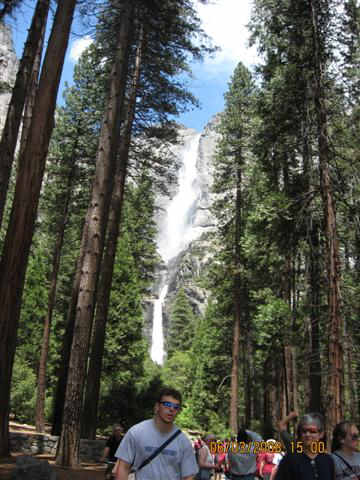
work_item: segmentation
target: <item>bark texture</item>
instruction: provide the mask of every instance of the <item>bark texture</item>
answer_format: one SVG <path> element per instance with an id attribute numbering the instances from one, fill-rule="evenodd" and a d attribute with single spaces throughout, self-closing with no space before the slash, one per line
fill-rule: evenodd
<path id="1" fill-rule="evenodd" d="M 71 350 L 63 416 L 63 425 L 58 447 L 56 463 L 63 466 L 76 466 L 79 462 L 80 430 L 80 422 L 86 373 L 93 316 L 95 307 L 97 283 L 101 265 L 110 201 L 112 194 L 117 154 L 119 142 L 120 124 L 123 113 L 124 96 L 125 96 L 132 21 L 134 4 L 129 1 L 124 1 L 122 6 L 115 58 L 110 77 L 108 100 L 101 131 L 97 156 L 96 169 L 89 212 L 88 232 L 83 232 L 87 237 L 81 269 L 81 275 L 72 346 Z"/>
<path id="2" fill-rule="evenodd" d="M 39 45 L 42 49 L 44 32 L 48 15 L 50 0 L 38 0 L 35 10 L 17 75 L 10 102 L 0 144 L 0 227 L 1 227 L 4 210 L 11 171 L 13 163 L 15 150 L 17 143 L 23 110 L 26 99 L 30 93 L 34 68 L 39 52 Z"/>
<path id="3" fill-rule="evenodd" d="M 46 370 L 49 347 L 50 333 L 53 311 L 55 303 L 57 285 L 57 281 L 60 264 L 61 254 L 64 240 L 65 230 L 69 215 L 69 208 L 72 190 L 74 168 L 70 168 L 69 172 L 65 198 L 63 200 L 63 209 L 58 221 L 57 230 L 57 237 L 52 257 L 52 268 L 50 282 L 50 287 L 48 295 L 48 307 L 46 316 L 44 322 L 43 336 L 38 373 L 37 396 L 36 404 L 35 421 L 36 431 L 41 432 L 45 432 L 45 406 L 46 384 Z"/>
<path id="4" fill-rule="evenodd" d="M 235 244 L 235 261 L 234 284 L 234 290 L 233 294 L 234 298 L 234 320 L 233 335 L 232 358 L 231 387 L 230 385 L 230 427 L 233 433 L 237 435 L 238 429 L 238 388 L 239 366 L 240 336 L 242 309 L 242 303 L 241 296 L 242 290 L 240 269 L 241 255 L 240 247 L 241 227 L 241 211 L 242 207 L 241 184 L 242 180 L 241 163 L 240 158 L 236 170 L 236 197 L 235 201 L 236 205 L 235 222 L 235 236 L 234 240 Z"/>
<path id="5" fill-rule="evenodd" d="M 0 266 L 0 303 L 2 307 L 2 314 L 0 320 L 0 428 L 0 455 L 6 455 L 8 451 L 8 422 L 10 390 L 13 362 L 16 344 L 19 314 L 26 270 L 33 233 L 49 142 L 53 127 L 56 98 L 71 26 L 76 0 L 63 0 L 58 6 L 44 61 L 33 113 L 33 118 L 27 141 L 24 157 L 19 161 L 19 169 L 17 177 L 14 199 Z"/>
<path id="6" fill-rule="evenodd" d="M 343 417 L 342 397 L 343 379 L 343 352 L 341 339 L 343 323 L 340 310 L 340 269 L 339 250 L 337 233 L 335 205 L 329 166 L 331 157 L 331 152 L 328 131 L 328 124 L 326 102 L 325 80 L 326 66 L 324 50 L 324 40 L 321 34 L 320 17 L 322 6 L 318 0 L 311 0 L 314 54 L 315 92 L 315 102 L 318 136 L 319 162 L 321 189 L 325 223 L 326 253 L 326 259 L 328 282 L 329 334 L 328 362 L 329 368 L 329 374 L 327 390 L 328 396 L 326 408 L 328 423 L 328 434 Z"/>
<path id="7" fill-rule="evenodd" d="M 110 207 L 108 226 L 107 240 L 101 272 L 101 279 L 98 294 L 90 360 L 88 370 L 92 373 L 87 378 L 82 427 L 82 438 L 96 439 L 97 414 L 100 386 L 100 381 L 105 339 L 105 331 L 109 307 L 111 287 L 123 206 L 124 190 L 128 165 L 129 150 L 131 139 L 131 134 L 135 113 L 137 91 L 139 83 L 141 63 L 144 40 L 143 28 L 141 26 L 140 31 L 133 78 L 127 109 L 127 118 L 120 145 L 113 192 Z"/>

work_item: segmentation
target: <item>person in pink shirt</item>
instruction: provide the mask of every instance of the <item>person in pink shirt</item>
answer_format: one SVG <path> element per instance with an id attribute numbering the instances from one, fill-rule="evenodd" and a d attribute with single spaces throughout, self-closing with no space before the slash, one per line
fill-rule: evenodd
<path id="1" fill-rule="evenodd" d="M 262 453 L 261 456 L 259 463 L 259 471 L 260 477 L 264 479 L 265 480 L 269 480 L 272 472 L 273 470 L 276 466 L 274 462 L 274 453 Z"/>

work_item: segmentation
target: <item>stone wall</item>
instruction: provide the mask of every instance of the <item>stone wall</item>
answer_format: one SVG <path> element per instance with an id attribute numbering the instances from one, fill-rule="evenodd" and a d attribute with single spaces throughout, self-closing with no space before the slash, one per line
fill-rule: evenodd
<path id="1" fill-rule="evenodd" d="M 42 434 L 18 432 L 10 432 L 10 451 L 31 455 L 40 454 L 48 454 L 54 456 L 56 452 L 58 437 L 46 434 Z M 106 440 L 103 439 L 95 440 L 82 439 L 80 443 L 80 457 L 81 461 L 90 462 L 99 462 L 105 446 Z"/>

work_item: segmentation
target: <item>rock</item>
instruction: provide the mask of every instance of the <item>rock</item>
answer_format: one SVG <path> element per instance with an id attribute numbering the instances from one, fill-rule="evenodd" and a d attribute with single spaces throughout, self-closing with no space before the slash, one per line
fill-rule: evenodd
<path id="1" fill-rule="evenodd" d="M 20 456 L 22 457 L 17 457 L 15 470 L 13 471 L 11 479 L 14 480 L 56 480 L 57 478 L 56 473 L 47 461 L 43 460 L 39 460 L 30 456 Z"/>
<path id="2" fill-rule="evenodd" d="M 3 127 L 6 117 L 8 105 L 11 97 L 11 92 L 14 85 L 18 68 L 18 62 L 13 44 L 11 31 L 9 27 L 0 22 L 0 132 Z"/>
<path id="3" fill-rule="evenodd" d="M 192 241 L 172 259 L 167 264 L 163 263 L 158 267 L 151 293 L 153 298 L 159 297 L 161 286 L 166 282 L 169 286 L 163 307 L 163 323 L 165 338 L 170 326 L 172 304 L 179 289 L 183 287 L 195 314 L 204 315 L 208 297 L 208 292 L 197 283 L 199 279 L 211 261 L 213 255 L 212 246 L 208 238 L 215 225 L 215 219 L 211 211 L 214 195 L 211 191 L 213 181 L 214 167 L 213 163 L 216 147 L 219 137 L 218 128 L 221 118 L 221 113 L 212 118 L 201 133 L 197 151 L 196 164 L 196 177 L 193 182 L 194 189 L 197 193 L 197 198 L 188 214 L 187 224 L 190 228 L 186 230 L 187 234 Z M 159 232 L 158 245 L 170 241 L 171 237 L 166 229 L 166 209 L 178 191 L 179 185 L 174 185 L 170 197 L 158 196 L 156 200 L 159 211 L 155 219 Z M 194 130 L 179 125 L 179 136 L 182 140 L 175 148 L 175 152 L 178 159 L 175 169 L 180 173 L 181 161 L 189 141 L 200 134 Z M 145 315 L 145 322 L 144 333 L 151 344 L 152 324 L 152 316 L 153 310 L 150 306 L 151 301 L 144 307 Z"/>

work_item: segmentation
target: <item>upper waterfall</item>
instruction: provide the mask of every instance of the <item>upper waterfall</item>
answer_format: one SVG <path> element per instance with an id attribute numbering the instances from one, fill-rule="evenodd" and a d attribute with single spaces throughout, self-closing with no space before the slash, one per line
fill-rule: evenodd
<path id="1" fill-rule="evenodd" d="M 190 242 L 199 236 L 201 232 L 199 228 L 193 225 L 193 220 L 197 202 L 200 194 L 200 187 L 197 181 L 197 169 L 196 164 L 198 156 L 199 143 L 201 134 L 197 133 L 194 135 L 190 135 L 185 139 L 178 179 L 178 191 L 168 204 L 163 228 L 159 233 L 158 249 L 161 256 L 166 263 L 172 258 L 182 251 Z"/>

